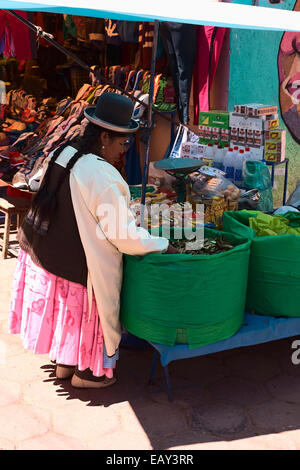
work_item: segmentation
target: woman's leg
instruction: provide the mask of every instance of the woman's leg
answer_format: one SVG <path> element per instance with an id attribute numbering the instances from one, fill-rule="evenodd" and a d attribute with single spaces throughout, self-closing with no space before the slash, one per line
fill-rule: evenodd
<path id="1" fill-rule="evenodd" d="M 58 364 L 56 366 L 56 377 L 60 379 L 64 379 L 68 378 L 73 375 L 75 370 L 75 366 L 70 365 Z"/>

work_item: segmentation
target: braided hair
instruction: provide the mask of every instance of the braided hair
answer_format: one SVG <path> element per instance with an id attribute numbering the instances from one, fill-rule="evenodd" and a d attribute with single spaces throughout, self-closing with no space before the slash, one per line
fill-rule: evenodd
<path id="1" fill-rule="evenodd" d="M 49 163 L 40 187 L 33 200 L 29 211 L 26 217 L 26 222 L 33 227 L 33 229 L 41 235 L 46 235 L 53 215 L 57 206 L 57 194 L 65 178 L 76 163 L 83 155 L 90 153 L 97 153 L 96 147 L 103 132 L 108 132 L 110 139 L 122 135 L 116 132 L 112 132 L 99 126 L 89 122 L 85 128 L 83 134 L 72 141 L 67 142 L 55 150 Z M 77 150 L 64 169 L 56 183 L 53 191 L 50 191 L 49 187 L 51 171 L 57 159 L 64 149 L 70 145 L 75 147 Z"/>

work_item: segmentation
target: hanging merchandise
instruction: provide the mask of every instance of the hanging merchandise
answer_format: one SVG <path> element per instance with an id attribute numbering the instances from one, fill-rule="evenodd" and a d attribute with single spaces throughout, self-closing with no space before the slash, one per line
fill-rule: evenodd
<path id="1" fill-rule="evenodd" d="M 154 23 L 152 22 L 146 23 L 148 22 L 144 22 L 139 24 L 139 33 L 138 37 L 139 51 L 139 67 L 145 70 L 150 70 L 151 68 L 152 55 L 152 51 L 154 35 Z"/>
<path id="2" fill-rule="evenodd" d="M 209 96 L 212 84 L 214 79 L 218 64 L 225 34 L 226 28 L 210 26 L 197 26 L 196 29 L 196 51 L 195 65 L 193 73 L 193 89 L 194 111 L 194 124 L 197 125 L 198 121 L 199 111 L 208 111 L 210 108 L 210 100 Z"/>
<path id="3" fill-rule="evenodd" d="M 16 58 L 20 60 L 36 59 L 36 41 L 34 36 L 30 30 L 16 19 L 8 14 L 4 11 L 0 9 L 0 39 L 5 35 L 5 46 L 4 51 L 7 57 L 12 57 L 15 53 Z M 18 12 L 18 14 L 24 18 L 31 20 L 33 19 L 33 13 L 25 12 Z"/>
<path id="4" fill-rule="evenodd" d="M 109 19 L 105 19 L 105 27 L 106 49 L 106 55 L 107 65 L 112 65 L 121 64 L 121 47 L 122 42 L 117 28 L 117 21 Z"/>
<path id="5" fill-rule="evenodd" d="M 179 116 L 181 123 L 186 124 L 189 122 L 189 102 L 191 89 L 192 79 L 196 49 L 196 33 L 194 25 L 183 24 L 177 23 L 165 22 L 160 24 L 160 32 L 165 49 L 170 61 L 170 68 L 176 95 L 177 105 Z"/>
<path id="6" fill-rule="evenodd" d="M 77 35 L 76 25 L 75 24 L 73 19 L 71 15 L 68 15 L 64 14 L 63 17 L 63 39 L 66 40 L 70 37 L 71 38 L 75 39 Z"/>
<path id="7" fill-rule="evenodd" d="M 84 110 L 88 105 L 93 105 L 101 94 L 111 89 L 106 85 L 91 86 L 85 83 L 78 92 L 75 99 L 66 98 L 57 103 L 51 98 L 45 99 L 40 102 L 36 102 L 35 98 L 19 90 L 13 90 L 8 93 L 9 113 L 15 117 L 11 119 L 6 114 L 6 119 L 1 125 L 2 129 L 10 139 L 6 147 L 4 156 L 5 164 L 1 169 L 3 179 L 12 184 L 15 188 L 36 192 L 43 173 L 42 169 L 47 158 L 53 150 L 66 142 L 70 142 L 80 134 L 88 122 L 84 117 Z M 126 173 L 131 184 L 141 184 L 141 175 L 139 153 L 137 142 L 133 142 L 126 158 Z M 16 160 L 15 154 L 17 151 L 20 157 Z M 11 159 L 14 152 L 14 161 Z M 35 132 L 27 132 L 33 129 Z"/>
<path id="8" fill-rule="evenodd" d="M 181 154 L 181 148 L 184 143 L 187 142 L 188 138 L 187 128 L 184 126 L 180 124 L 178 128 L 174 143 L 170 153 L 169 158 L 180 158 Z"/>
<path id="9" fill-rule="evenodd" d="M 142 178 L 140 162 L 140 153 L 138 147 L 138 139 L 135 134 L 132 139 L 131 145 L 129 149 L 126 153 L 126 157 L 125 170 L 127 183 L 130 185 L 138 185 L 142 183 Z"/>

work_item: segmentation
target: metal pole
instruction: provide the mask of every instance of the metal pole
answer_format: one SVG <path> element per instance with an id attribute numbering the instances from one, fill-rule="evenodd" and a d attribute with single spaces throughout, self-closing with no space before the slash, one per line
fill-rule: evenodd
<path id="1" fill-rule="evenodd" d="M 141 204 L 141 222 L 140 224 L 143 228 L 144 224 L 145 202 L 146 186 L 148 181 L 149 161 L 150 141 L 151 137 L 151 133 L 153 125 L 153 110 L 152 110 L 154 90 L 154 84 L 156 63 L 157 47 L 158 42 L 159 22 L 158 20 L 155 20 L 154 29 L 154 35 L 152 51 L 152 60 L 151 65 L 150 84 L 149 99 L 148 114 L 148 123 L 147 136 L 144 160 L 144 164 L 142 181 Z"/>

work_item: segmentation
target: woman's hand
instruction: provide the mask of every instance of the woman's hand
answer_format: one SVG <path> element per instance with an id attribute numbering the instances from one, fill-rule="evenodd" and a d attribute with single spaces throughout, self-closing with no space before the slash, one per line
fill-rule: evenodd
<path id="1" fill-rule="evenodd" d="M 172 245 L 169 243 L 167 251 L 164 252 L 164 254 L 178 254 L 178 252 L 176 248 Z"/>

